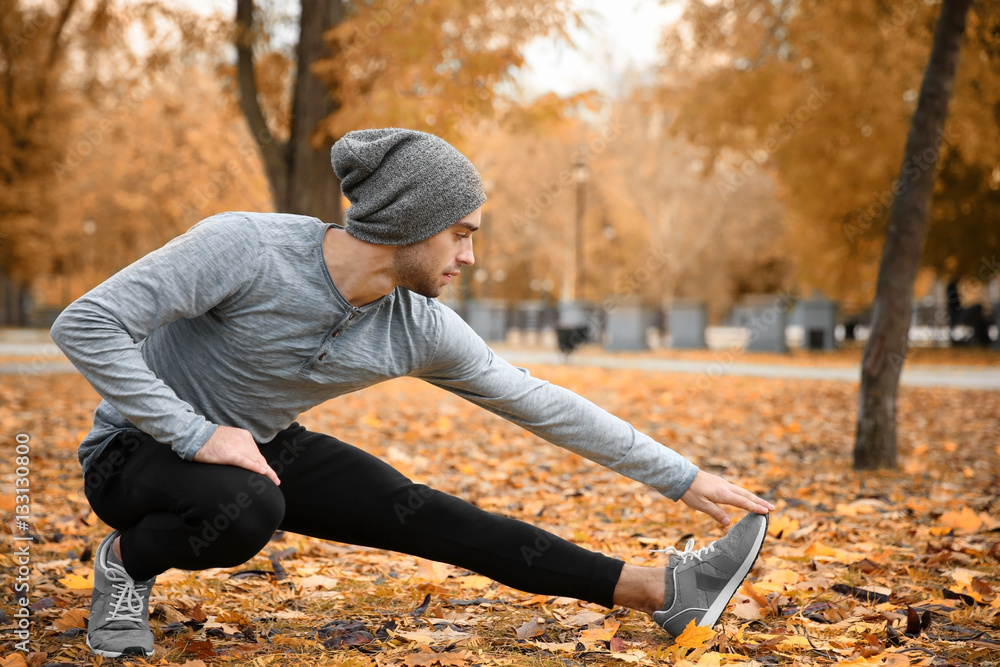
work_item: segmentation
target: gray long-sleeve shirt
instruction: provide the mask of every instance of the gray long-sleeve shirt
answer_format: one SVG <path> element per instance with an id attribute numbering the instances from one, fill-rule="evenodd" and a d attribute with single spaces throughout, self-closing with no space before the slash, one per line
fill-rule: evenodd
<path id="1" fill-rule="evenodd" d="M 117 431 L 139 428 L 189 461 L 220 424 L 248 430 L 259 444 L 269 441 L 305 411 L 327 400 L 395 377 L 414 376 L 440 386 L 550 441 L 653 488 L 675 501 L 686 491 L 698 470 L 692 463 L 577 394 L 534 377 L 500 359 L 456 313 L 439 302 L 401 288 L 361 308 L 351 306 L 337 290 L 326 267 L 321 246 L 329 224 L 310 217 L 285 214 L 232 212 L 210 217 L 119 272 L 68 306 L 53 323 L 51 337 L 103 398 L 95 411 L 93 427 L 78 449 L 83 472 Z"/>

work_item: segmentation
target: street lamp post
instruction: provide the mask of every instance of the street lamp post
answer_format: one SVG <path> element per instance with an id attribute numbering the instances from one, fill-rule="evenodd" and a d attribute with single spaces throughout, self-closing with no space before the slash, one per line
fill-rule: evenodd
<path id="1" fill-rule="evenodd" d="M 575 277 L 574 286 L 575 298 L 583 299 L 583 288 L 585 272 L 583 258 L 584 254 L 583 224 L 585 205 L 585 187 L 589 177 L 589 165 L 582 155 L 573 165 L 573 177 L 576 184 L 576 193 L 575 248 L 576 252 L 575 265 Z"/>
<path id="2" fill-rule="evenodd" d="M 563 276 L 563 286 L 559 310 L 559 324 L 557 329 L 559 348 L 567 355 L 588 338 L 589 325 L 586 310 L 582 301 L 585 270 L 584 265 L 583 225 L 585 201 L 585 186 L 589 176 L 589 166 L 582 156 L 573 163 L 572 176 L 576 186 L 576 199 L 574 233 L 571 243 L 567 232 L 566 257 L 566 269 Z"/>

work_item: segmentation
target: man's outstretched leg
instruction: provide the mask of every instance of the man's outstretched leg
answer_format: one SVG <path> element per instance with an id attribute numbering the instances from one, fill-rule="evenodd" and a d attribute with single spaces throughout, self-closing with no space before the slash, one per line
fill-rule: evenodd
<path id="1" fill-rule="evenodd" d="M 749 571 L 759 551 L 766 528 L 766 516 L 749 514 L 724 538 L 704 548 L 673 553 L 667 568 L 640 568 L 585 549 L 530 524 L 481 510 L 465 501 L 413 482 L 380 459 L 328 435 L 313 433 L 295 424 L 260 449 L 282 480 L 286 509 L 281 529 L 310 536 L 402 552 L 467 568 L 511 587 L 534 593 L 571 597 L 611 607 L 618 604 L 653 614 L 656 622 L 674 635 L 690 620 L 713 626 Z"/>

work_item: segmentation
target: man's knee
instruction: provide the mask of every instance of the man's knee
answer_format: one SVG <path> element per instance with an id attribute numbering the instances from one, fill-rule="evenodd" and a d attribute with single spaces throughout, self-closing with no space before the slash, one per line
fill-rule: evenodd
<path id="1" fill-rule="evenodd" d="M 285 511 L 284 498 L 276 485 L 268 480 L 258 493 L 253 486 L 232 490 L 228 493 L 212 493 L 191 517 L 194 530 L 187 540 L 195 556 L 210 553 L 225 556 L 225 562 L 216 562 L 214 566 L 229 566 L 241 564 L 258 552 L 269 540 L 282 521 Z"/>

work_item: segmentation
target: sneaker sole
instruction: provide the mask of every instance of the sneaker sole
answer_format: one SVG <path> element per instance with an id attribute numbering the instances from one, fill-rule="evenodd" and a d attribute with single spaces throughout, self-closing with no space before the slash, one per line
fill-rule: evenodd
<path id="1" fill-rule="evenodd" d="M 751 552 L 752 558 L 748 555 L 739 569 L 729 582 L 720 593 L 718 597 L 708 610 L 703 618 L 695 625 L 707 627 L 712 627 L 716 624 L 732 598 L 754 565 L 760 552 L 770 518 L 765 513 L 764 520 L 758 533 L 755 537 Z"/>
<path id="2" fill-rule="evenodd" d="M 121 651 L 116 652 L 94 648 L 89 641 L 89 636 L 86 637 L 86 646 L 95 654 L 103 657 L 112 658 L 116 658 L 124 656 L 141 656 L 150 657 L 154 655 L 155 651 L 151 650 L 147 652 L 146 650 L 138 646 L 127 647 Z"/>

